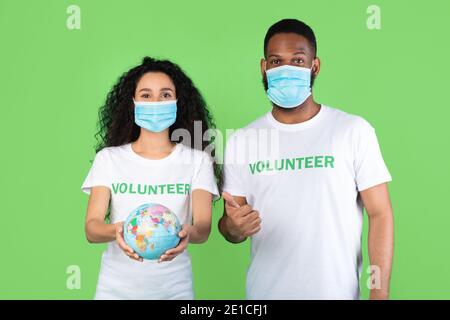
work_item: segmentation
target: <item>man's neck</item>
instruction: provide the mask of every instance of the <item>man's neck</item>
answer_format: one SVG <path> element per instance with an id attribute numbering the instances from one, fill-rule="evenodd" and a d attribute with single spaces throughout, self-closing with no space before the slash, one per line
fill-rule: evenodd
<path id="1" fill-rule="evenodd" d="M 273 117 L 278 121 L 285 124 L 295 124 L 307 121 L 313 118 L 320 111 L 321 105 L 314 101 L 312 95 L 304 102 L 304 103 L 294 108 L 282 108 L 277 106 L 273 106 L 272 113 Z"/>

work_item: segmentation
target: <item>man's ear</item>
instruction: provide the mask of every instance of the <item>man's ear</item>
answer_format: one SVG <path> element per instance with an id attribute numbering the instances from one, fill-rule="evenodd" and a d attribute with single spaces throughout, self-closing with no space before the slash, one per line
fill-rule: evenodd
<path id="1" fill-rule="evenodd" d="M 261 74 L 264 77 L 266 69 L 266 61 L 263 57 L 260 62 Z"/>
<path id="2" fill-rule="evenodd" d="M 317 77 L 320 71 L 320 66 L 321 62 L 319 57 L 316 57 L 313 61 L 313 67 L 312 72 L 314 77 Z"/>

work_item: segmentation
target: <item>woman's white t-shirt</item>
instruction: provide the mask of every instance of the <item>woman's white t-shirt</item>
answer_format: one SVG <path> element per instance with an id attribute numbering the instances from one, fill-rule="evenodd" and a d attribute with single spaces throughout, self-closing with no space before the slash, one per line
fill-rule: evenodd
<path id="1" fill-rule="evenodd" d="M 81 188 L 85 193 L 90 194 L 91 187 L 98 186 L 105 186 L 111 189 L 110 212 L 110 223 L 123 222 L 134 209 L 145 203 L 157 203 L 171 209 L 178 217 L 181 224 L 191 224 L 192 218 L 191 192 L 196 189 L 203 189 L 213 194 L 214 198 L 218 198 L 218 189 L 215 181 L 212 159 L 207 153 L 187 147 L 182 144 L 177 144 L 169 155 L 163 159 L 153 160 L 142 157 L 133 151 L 130 143 L 116 147 L 106 147 L 97 153 L 92 166 Z M 96 291 L 95 299 L 193 299 L 191 260 L 186 250 L 171 261 L 159 263 L 155 260 L 145 260 L 141 262 L 130 259 L 117 245 L 116 241 L 111 241 L 102 256 L 102 262 Z"/>

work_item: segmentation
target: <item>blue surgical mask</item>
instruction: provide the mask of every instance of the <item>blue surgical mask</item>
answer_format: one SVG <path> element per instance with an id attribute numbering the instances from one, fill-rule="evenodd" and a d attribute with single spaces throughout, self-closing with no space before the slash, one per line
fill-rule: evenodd
<path id="1" fill-rule="evenodd" d="M 139 126 L 150 131 L 155 132 L 160 132 L 166 129 L 172 125 L 176 121 L 177 107 L 177 100 L 152 102 L 136 101 L 133 99 L 135 106 L 135 123 Z"/>
<path id="2" fill-rule="evenodd" d="M 302 67 L 287 65 L 282 66 L 266 70 L 266 74 L 268 86 L 267 94 L 269 99 L 276 105 L 285 108 L 294 108 L 304 103 L 311 94 L 311 85 L 310 87 L 312 67 L 311 69 Z"/>

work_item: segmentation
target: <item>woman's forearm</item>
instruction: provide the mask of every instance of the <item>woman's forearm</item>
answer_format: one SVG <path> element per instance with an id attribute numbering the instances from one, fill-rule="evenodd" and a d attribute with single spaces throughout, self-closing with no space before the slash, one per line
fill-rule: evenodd
<path id="1" fill-rule="evenodd" d="M 87 240 L 91 243 L 101 243 L 113 241 L 116 239 L 116 228 L 115 224 L 109 224 L 102 221 L 96 220 L 91 220 L 86 223 L 85 228 L 86 236 Z"/>
<path id="2" fill-rule="evenodd" d="M 211 230 L 211 226 L 206 223 L 204 224 L 197 224 L 191 225 L 187 228 L 189 228 L 189 242 L 191 243 L 195 243 L 197 244 L 206 242 L 209 236 Z"/>

